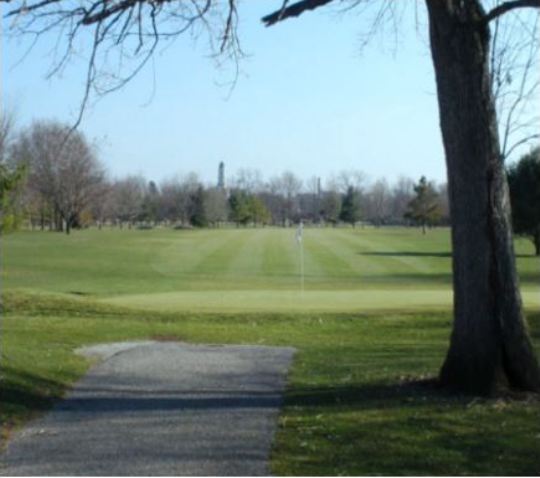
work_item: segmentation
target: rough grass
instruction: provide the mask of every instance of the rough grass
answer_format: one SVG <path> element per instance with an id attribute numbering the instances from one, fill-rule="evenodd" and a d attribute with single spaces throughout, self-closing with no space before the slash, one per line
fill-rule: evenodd
<path id="1" fill-rule="evenodd" d="M 200 343 L 254 343 L 272 345 L 292 345 L 298 349 L 290 375 L 285 404 L 272 454 L 273 473 L 287 475 L 363 475 L 376 474 L 449 475 L 472 474 L 506 475 L 539 474 L 540 403 L 530 397 L 503 397 L 487 400 L 444 395 L 430 387 L 412 384 L 411 380 L 436 375 L 446 349 L 450 325 L 449 313 L 363 315 L 359 314 L 192 314 L 141 312 L 80 300 L 8 292 L 5 296 L 2 344 L 4 354 L 0 395 L 0 416 L 4 438 L 11 427 L 46 409 L 75 380 L 87 370 L 88 362 L 72 353 L 79 345 L 131 339 L 164 338 Z M 536 347 L 540 346 L 540 313 L 530 315 Z"/>

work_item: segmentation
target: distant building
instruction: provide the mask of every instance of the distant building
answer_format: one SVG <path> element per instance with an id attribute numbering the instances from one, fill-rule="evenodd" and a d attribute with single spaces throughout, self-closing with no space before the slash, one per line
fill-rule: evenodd
<path id="1" fill-rule="evenodd" d="M 219 164 L 218 173 L 218 178 L 217 187 L 220 189 L 225 189 L 225 167 L 224 162 L 220 162 Z"/>

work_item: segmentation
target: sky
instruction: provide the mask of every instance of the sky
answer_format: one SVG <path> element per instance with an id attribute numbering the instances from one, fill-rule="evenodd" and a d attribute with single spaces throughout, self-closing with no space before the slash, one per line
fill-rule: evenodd
<path id="1" fill-rule="evenodd" d="M 243 48 L 248 55 L 240 64 L 241 73 L 233 90 L 223 84 L 232 76 L 232 63 L 219 70 L 208 56 L 204 43 L 182 38 L 158 53 L 145 70 L 124 88 L 93 103 L 84 116 L 80 129 L 98 144 L 99 156 L 112 178 L 137 173 L 156 181 L 195 171 L 208 183 L 216 182 L 219 161 L 225 162 L 228 177 L 241 168 L 259 169 L 266 179 L 287 170 L 305 179 L 314 176 L 326 178 L 342 170 L 362 170 L 372 182 L 382 177 L 392 182 L 402 175 L 417 179 L 422 175 L 438 182 L 445 182 L 446 175 L 439 127 L 434 78 L 424 24 L 415 25 L 412 15 L 403 19 L 397 43 L 392 35 L 375 37 L 367 48 L 361 49 L 361 38 L 369 26 L 369 19 L 354 12 L 339 15 L 332 8 L 323 8 L 269 28 L 263 26 L 259 18 L 281 6 L 281 0 L 259 0 L 241 3 L 239 33 Z M 6 39 L 3 34 L 2 57 L 2 95 L 5 108 L 15 111 L 18 127 L 24 127 L 34 120 L 51 119 L 71 123 L 75 120 L 83 91 L 85 74 L 82 61 L 72 63 L 60 76 L 45 79 L 50 64 L 53 38 L 45 38 L 20 62 L 29 44 L 23 40 Z"/>

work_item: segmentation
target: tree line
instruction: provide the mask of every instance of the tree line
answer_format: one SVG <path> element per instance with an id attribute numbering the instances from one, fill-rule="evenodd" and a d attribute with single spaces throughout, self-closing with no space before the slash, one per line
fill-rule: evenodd
<path id="1" fill-rule="evenodd" d="M 4 115 L 0 127 L 0 222 L 3 233 L 24 225 L 33 229 L 46 229 L 69 233 L 72 228 L 109 225 L 124 228 L 150 228 L 160 225 L 180 228 L 199 227 L 216 227 L 231 223 L 240 226 L 288 226 L 302 221 L 321 225 L 356 224 L 420 226 L 425 234 L 427 227 L 450 224 L 450 217 L 446 184 L 436 184 L 422 176 L 418 181 L 402 176 L 391 185 L 385 178 L 370 182 L 362 171 L 354 170 L 342 171 L 323 182 L 316 176 L 303 180 L 289 170 L 266 181 L 259 170 L 242 169 L 231 177 L 226 188 L 205 184 L 195 172 L 167 179 L 158 184 L 137 174 L 117 179 L 110 179 L 98 157 L 97 148 L 80 131 L 70 132 L 69 126 L 55 121 L 39 121 L 16 133 L 11 115 Z M 538 147 L 507 168 L 515 232 L 530 238 L 534 244 L 536 253 L 540 255 L 540 150 Z"/>
<path id="2" fill-rule="evenodd" d="M 73 229 L 92 225 L 149 228 L 159 225 L 178 227 L 216 227 L 228 223 L 244 226 L 272 225 L 287 226 L 300 222 L 330 225 L 340 224 L 407 225 L 419 224 L 423 228 L 440 224 L 448 224 L 449 218 L 446 186 L 433 184 L 423 177 L 416 183 L 412 178 L 402 177 L 391 185 L 385 178 L 370 182 L 362 171 L 343 171 L 322 183 L 317 176 L 304 181 L 289 170 L 266 181 L 258 170 L 242 169 L 230 178 L 226 188 L 205 184 L 196 173 L 164 180 L 159 184 L 140 175 L 131 175 L 117 179 L 110 179 L 98 157 L 97 148 L 79 131 L 70 132 L 69 126 L 53 121 L 38 121 L 19 132 L 5 131 L 2 164 L 6 172 L 21 180 L 6 196 L 2 229 L 7 230 L 24 224 L 32 228 L 69 232 Z"/>

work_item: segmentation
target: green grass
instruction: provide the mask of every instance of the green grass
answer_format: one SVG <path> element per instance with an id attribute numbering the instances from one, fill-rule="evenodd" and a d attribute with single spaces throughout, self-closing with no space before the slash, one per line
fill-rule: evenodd
<path id="1" fill-rule="evenodd" d="M 328 475 L 412 474 L 417 475 L 540 475 L 540 401 L 531 397 L 489 399 L 443 395 L 433 388 L 411 384 L 411 378 L 436 376 L 444 357 L 450 331 L 450 267 L 448 230 L 439 230 L 422 237 L 417 231 L 400 229 L 306 230 L 306 289 L 303 298 L 299 291 L 297 253 L 292 230 L 179 231 L 85 231 L 66 237 L 50 233 L 18 233 L 3 240 L 4 278 L 4 311 L 2 319 L 2 376 L 0 384 L 0 418 L 4 443 L 10 429 L 47 409 L 90 365 L 72 351 L 79 345 L 133 339 L 164 337 L 199 343 L 242 343 L 295 346 L 298 350 L 290 373 L 286 399 L 272 453 L 272 469 L 275 474 Z M 540 271 L 539 262 L 527 241 L 517 241 L 519 267 L 534 343 L 540 353 L 540 312 L 535 297 Z"/>

